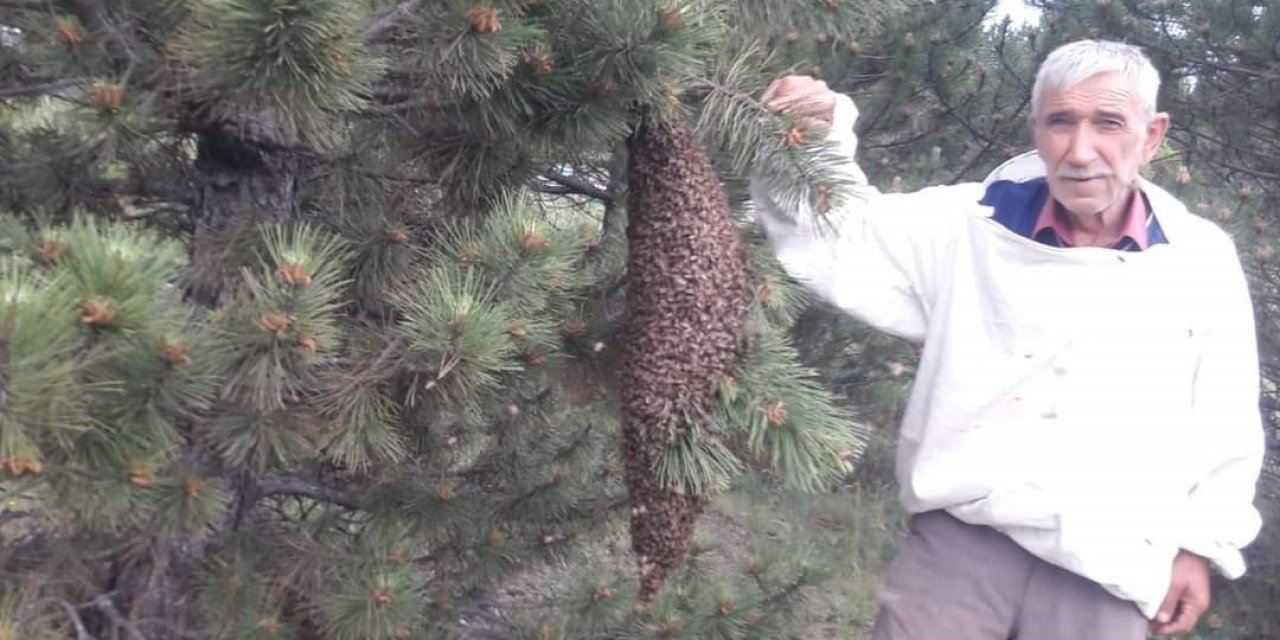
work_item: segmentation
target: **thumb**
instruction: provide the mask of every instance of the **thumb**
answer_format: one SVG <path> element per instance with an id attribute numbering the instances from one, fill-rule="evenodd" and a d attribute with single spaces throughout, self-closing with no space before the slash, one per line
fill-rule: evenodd
<path id="1" fill-rule="evenodd" d="M 761 103 L 768 105 L 774 100 L 777 93 L 782 82 L 782 78 L 772 81 L 766 88 L 759 99 Z"/>
<path id="2" fill-rule="evenodd" d="M 788 94 L 794 92 L 796 80 L 796 76 L 788 76 L 778 77 L 770 83 L 765 89 L 760 98 L 760 102 L 776 111 L 783 105 L 772 104 L 778 100 L 779 94 L 783 94 L 784 98 Z M 790 101 L 794 101 L 793 97 Z"/>
<path id="3" fill-rule="evenodd" d="M 1169 590 L 1156 615 L 1155 622 L 1159 624 L 1167 624 L 1173 619 L 1184 588 L 1182 585 L 1176 585 Z"/>

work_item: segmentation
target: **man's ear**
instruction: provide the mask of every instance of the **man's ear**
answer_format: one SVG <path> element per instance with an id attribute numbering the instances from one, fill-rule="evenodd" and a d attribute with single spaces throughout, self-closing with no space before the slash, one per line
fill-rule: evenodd
<path id="1" fill-rule="evenodd" d="M 1144 163 L 1148 162 L 1152 159 L 1162 143 L 1170 125 L 1170 117 L 1168 113 L 1161 112 L 1154 115 L 1147 125 L 1145 133 L 1144 154 Z"/>

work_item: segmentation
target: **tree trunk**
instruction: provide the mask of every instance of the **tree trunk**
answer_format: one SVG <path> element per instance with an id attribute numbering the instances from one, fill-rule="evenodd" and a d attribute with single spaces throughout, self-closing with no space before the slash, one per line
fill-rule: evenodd
<path id="1" fill-rule="evenodd" d="M 207 307 L 217 306 L 226 292 L 229 277 L 253 256 L 244 250 L 255 245 L 258 224 L 291 222 L 298 210 L 297 199 L 307 152 L 285 135 L 273 116 L 266 114 L 239 128 L 227 123 L 212 124 L 197 130 L 196 195 L 189 212 L 193 233 L 191 265 L 185 285 L 188 299 Z M 209 542 L 237 527 L 259 497 L 256 479 L 246 474 L 223 472 L 222 476 L 232 496 L 221 529 L 203 540 L 187 537 L 172 541 L 158 541 L 146 556 L 120 562 L 115 589 L 120 595 L 116 604 L 131 620 L 150 621 L 138 627 L 147 638 L 167 637 L 191 623 L 188 601 L 193 581 L 207 554 Z"/>
<path id="2" fill-rule="evenodd" d="M 292 220 L 297 211 L 296 198 L 307 153 L 282 133 L 274 118 L 268 115 L 257 119 L 251 125 L 239 128 L 226 124 L 211 125 L 199 132 L 197 156 L 195 162 L 197 195 L 191 211 L 194 238 L 187 294 L 190 299 L 207 306 L 216 306 L 224 288 L 226 276 L 240 265 L 234 250 L 246 233 L 252 233 L 258 223 L 282 223 Z"/>

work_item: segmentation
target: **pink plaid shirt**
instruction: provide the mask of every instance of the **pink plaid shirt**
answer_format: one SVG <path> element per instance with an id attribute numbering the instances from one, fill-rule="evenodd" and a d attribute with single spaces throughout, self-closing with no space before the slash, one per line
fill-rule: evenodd
<path id="1" fill-rule="evenodd" d="M 1110 247 L 1116 249 L 1145 250 L 1149 242 L 1148 228 L 1151 221 L 1150 210 L 1141 192 L 1136 192 L 1131 198 L 1131 203 L 1119 239 Z M 1072 246 L 1070 241 L 1074 234 L 1058 212 L 1055 199 L 1048 197 L 1037 218 L 1032 236 L 1034 239 L 1064 247 Z M 1056 238 L 1041 236 L 1047 230 L 1052 231 Z"/>

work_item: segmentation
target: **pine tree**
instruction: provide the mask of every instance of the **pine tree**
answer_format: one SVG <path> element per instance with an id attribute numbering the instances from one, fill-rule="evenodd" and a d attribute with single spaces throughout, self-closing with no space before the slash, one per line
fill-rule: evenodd
<path id="1" fill-rule="evenodd" d="M 822 153 L 797 144 L 792 124 L 767 114 L 754 97 L 772 78 L 796 68 L 842 78 L 841 65 L 905 65 L 895 76 L 905 88 L 926 47 L 884 34 L 932 2 L 523 0 L 357 3 L 317 0 L 0 0 L 0 214 L 0 314 L 0 488 L 7 536 L 0 593 L 0 637 L 416 638 L 441 637 L 779 637 L 822 566 L 788 557 L 721 572 L 700 540 L 647 611 L 635 612 L 636 575 L 588 572 L 551 614 L 516 614 L 494 601 L 499 585 L 547 559 L 575 560 L 574 549 L 611 534 L 628 515 L 619 403 L 627 256 L 628 150 L 646 113 L 690 121 L 690 142 L 710 155 L 749 250 L 751 346 L 716 384 L 696 426 L 717 435 L 700 443 L 675 437 L 652 464 L 659 485 L 707 499 L 750 469 L 789 486 L 817 490 L 846 473 L 863 443 L 859 427 L 799 357 L 789 331 L 807 301 L 770 260 L 745 212 L 745 176 L 761 161 L 794 178 L 779 195 L 829 204 L 842 196 Z M 962 15 L 976 26 L 990 3 L 974 3 Z"/>

